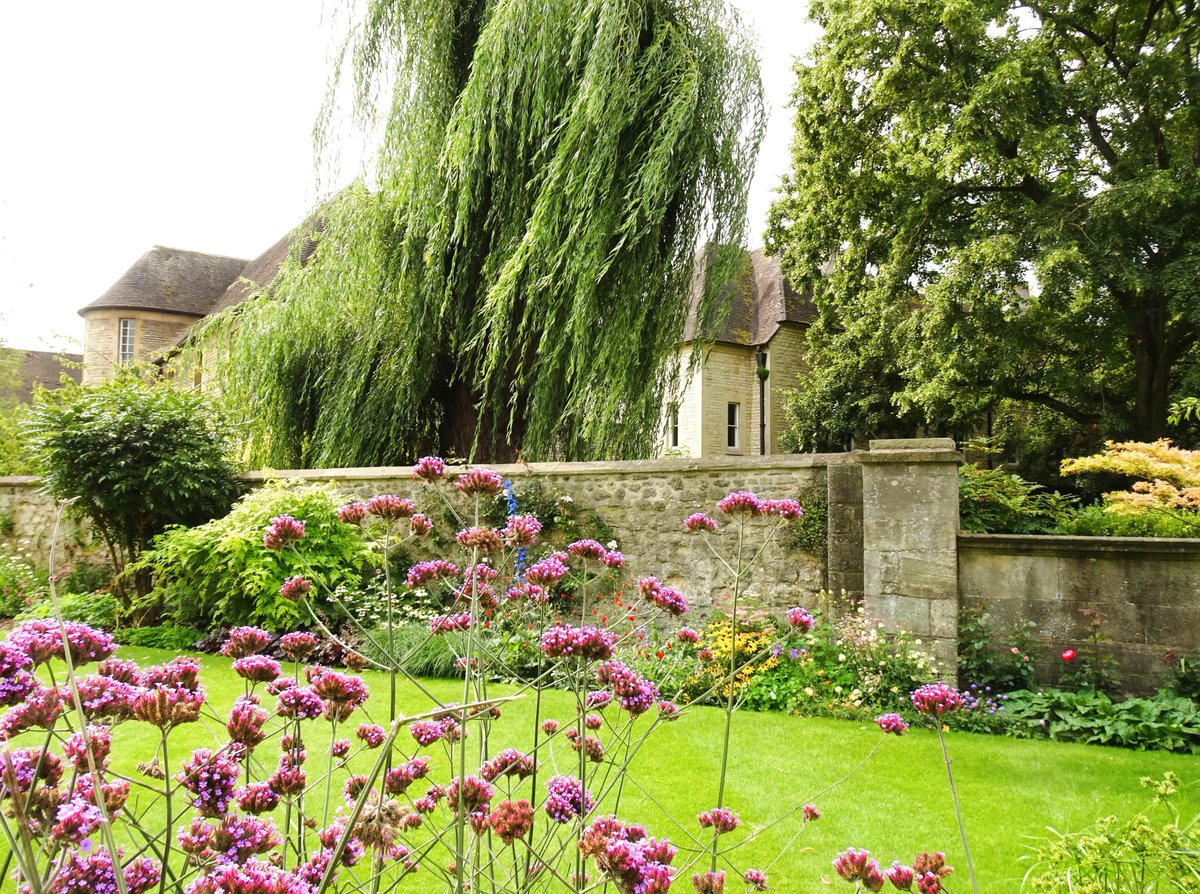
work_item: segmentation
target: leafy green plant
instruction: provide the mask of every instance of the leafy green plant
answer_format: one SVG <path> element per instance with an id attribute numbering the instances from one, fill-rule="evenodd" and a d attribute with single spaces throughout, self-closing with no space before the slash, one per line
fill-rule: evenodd
<path id="1" fill-rule="evenodd" d="M 115 632 L 115 637 L 120 644 L 141 647 L 174 650 L 191 649 L 196 642 L 202 638 L 203 633 L 195 628 L 167 623 L 160 625 L 136 628 L 122 628 Z"/>
<path id="2" fill-rule="evenodd" d="M 1169 801 L 1179 790 L 1179 777 L 1168 771 L 1159 783 L 1145 776 L 1141 783 L 1155 790 L 1153 805 L 1162 805 L 1169 818 L 1168 822 L 1158 826 L 1143 812 L 1124 822 L 1113 815 L 1100 819 L 1088 830 L 1071 834 L 1056 833 L 1037 848 L 1034 865 L 1026 875 L 1025 884 L 1034 892 L 1087 892 L 1091 894 L 1157 894 L 1163 892 L 1195 892 L 1200 884 L 1200 826 L 1195 819 L 1185 824 Z"/>
<path id="3" fill-rule="evenodd" d="M 1177 695 L 1200 702 L 1200 654 L 1188 656 L 1177 656 L 1169 652 L 1164 658 L 1170 668 L 1169 691 Z"/>
<path id="4" fill-rule="evenodd" d="M 804 515 L 788 532 L 783 541 L 784 545 L 796 549 L 820 555 L 825 553 L 826 548 L 828 517 L 828 500 L 822 495 L 810 492 L 802 496 L 800 501 L 804 509 Z"/>
<path id="5" fill-rule="evenodd" d="M 0 618 L 12 618 L 26 610 L 38 600 L 45 591 L 46 575 L 38 572 L 27 558 L 21 555 L 13 555 L 0 551 Z"/>
<path id="6" fill-rule="evenodd" d="M 111 593 L 68 593 L 60 594 L 61 614 L 65 620 L 77 622 L 112 632 L 120 626 L 122 603 Z M 18 619 L 41 618 L 49 618 L 54 616 L 53 603 L 48 599 L 43 599 L 21 614 Z"/>
<path id="7" fill-rule="evenodd" d="M 771 665 L 755 675 L 746 690 L 746 707 L 758 710 L 783 709 L 816 716 L 859 717 L 905 708 L 908 695 L 916 686 L 935 678 L 933 659 L 920 648 L 922 643 L 905 630 L 891 630 L 859 608 L 841 614 L 831 622 L 823 622 L 809 632 L 793 635 L 780 645 Z"/>
<path id="8" fill-rule="evenodd" d="M 1040 485 L 999 469 L 985 469 L 969 463 L 962 466 L 959 473 L 960 525 L 964 531 L 982 533 L 1010 533 L 1017 534 L 1054 533 L 1075 509 L 1076 499 L 1056 493 L 1045 493 Z"/>
<path id="9" fill-rule="evenodd" d="M 155 586 L 152 595 L 175 622 L 205 629 L 254 623 L 276 631 L 306 620 L 301 606 L 279 594 L 283 582 L 294 576 L 318 576 L 332 587 L 357 585 L 373 557 L 354 527 L 339 521 L 336 512 L 343 500 L 331 486 L 288 482 L 272 482 L 244 497 L 227 516 L 193 528 L 173 528 L 156 539 L 137 567 L 154 575 Z M 307 536 L 296 544 L 295 550 L 281 551 L 263 549 L 263 532 L 272 518 L 285 514 L 306 520 Z M 321 610 L 335 616 L 343 614 L 336 604 L 320 603 Z"/>
<path id="10" fill-rule="evenodd" d="M 958 673 L 960 683 L 989 687 L 999 692 L 1028 688 L 1034 683 L 1034 665 L 1031 649 L 1037 624 L 1028 620 L 1009 625 L 1002 625 L 996 622 L 983 603 L 964 604 L 960 611 L 958 634 Z"/>
<path id="11" fill-rule="evenodd" d="M 1074 692 L 1055 689 L 1011 693 L 1005 708 L 1017 734 L 1054 740 L 1118 746 L 1140 750 L 1160 750 L 1200 754 L 1200 705 L 1189 699 L 1169 694 L 1115 701 L 1105 693 L 1092 690 Z"/>
<path id="12" fill-rule="evenodd" d="M 90 520 L 110 551 L 120 591 L 129 590 L 129 581 L 120 573 L 137 560 L 152 538 L 171 525 L 195 525 L 225 512 L 241 490 L 234 466 L 226 458 L 228 446 L 206 398 L 132 368 L 123 368 L 113 380 L 98 385 L 70 385 L 41 394 L 31 413 L 28 429 L 36 462 L 48 490 L 58 499 L 71 500 L 71 512 Z M 142 596 L 151 588 L 148 574 L 133 575 L 134 590 Z"/>
<path id="13" fill-rule="evenodd" d="M 1060 524 L 1060 533 L 1084 536 L 1165 537 L 1186 538 L 1200 537 L 1200 513 L 1177 511 L 1168 513 L 1153 507 L 1122 506 L 1120 510 L 1115 510 L 1110 503 L 1106 502 L 1081 508 L 1077 513 L 1063 519 Z"/>

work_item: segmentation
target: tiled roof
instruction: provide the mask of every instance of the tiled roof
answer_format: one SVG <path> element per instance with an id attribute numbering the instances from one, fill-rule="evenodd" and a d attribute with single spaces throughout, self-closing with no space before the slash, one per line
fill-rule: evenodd
<path id="1" fill-rule="evenodd" d="M 145 254 L 101 296 L 79 311 L 82 316 L 93 310 L 110 309 L 150 310 L 201 317 L 211 312 L 214 305 L 247 265 L 247 260 L 159 246 L 155 246 Z"/>
<path id="2" fill-rule="evenodd" d="M 210 312 L 215 314 L 241 303 L 254 294 L 266 288 L 276 277 L 303 229 L 298 228 L 287 234 L 256 258 L 249 262 L 213 305 Z M 319 235 L 324 227 L 319 219 L 310 229 L 300 249 L 300 263 L 306 263 L 315 249 Z"/>
<path id="3" fill-rule="evenodd" d="M 1 359 L 5 361 L 13 354 L 20 355 L 15 390 L 10 394 L 0 394 L 0 398 L 13 397 L 20 402 L 28 403 L 32 401 L 34 386 L 41 385 L 48 388 L 55 388 L 59 386 L 61 377 L 64 372 L 77 383 L 81 380 L 82 355 L 56 352 L 13 349 L 0 349 L 6 356 Z"/>
<path id="4" fill-rule="evenodd" d="M 797 292 L 783 275 L 778 257 L 767 256 L 761 248 L 747 253 L 745 267 L 736 282 L 730 284 L 733 290 L 729 312 L 715 341 L 731 344 L 749 346 L 766 344 L 784 323 L 811 324 L 818 315 L 811 297 L 811 291 Z M 685 332 L 685 340 L 691 341 L 695 335 L 693 319 L 690 315 Z M 692 290 L 693 303 L 699 298 L 701 282 L 699 271 Z"/>

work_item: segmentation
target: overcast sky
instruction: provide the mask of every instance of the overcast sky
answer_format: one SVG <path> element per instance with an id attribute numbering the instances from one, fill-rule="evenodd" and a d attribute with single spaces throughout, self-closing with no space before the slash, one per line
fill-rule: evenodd
<path id="1" fill-rule="evenodd" d="M 107 290 L 145 251 L 156 244 L 245 258 L 257 256 L 298 222 L 318 198 L 310 132 L 325 90 L 331 48 L 341 31 L 320 0 L 211 0 L 203 4 L 139 0 L 106 2 L 6 3 L 0 25 L 0 83 L 4 83 L 4 134 L 0 150 L 0 341 L 12 347 L 78 351 L 82 341 L 82 320 L 76 311 Z M 772 191 L 786 168 L 791 121 L 785 106 L 792 86 L 791 65 L 813 42 L 815 31 L 804 19 L 804 3 L 787 0 L 735 0 L 758 32 L 771 117 L 750 198 L 753 240 L 758 245 Z"/>

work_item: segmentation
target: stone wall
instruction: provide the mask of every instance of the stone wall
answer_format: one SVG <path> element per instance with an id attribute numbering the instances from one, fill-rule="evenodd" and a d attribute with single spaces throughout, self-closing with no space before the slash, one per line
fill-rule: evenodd
<path id="1" fill-rule="evenodd" d="M 50 568 L 51 547 L 58 510 L 58 504 L 40 489 L 40 482 L 36 478 L 21 476 L 17 477 L 0 477 L 0 547 L 8 554 L 25 554 L 40 568 Z M 64 512 L 55 557 L 55 566 L 59 567 L 87 556 L 96 549 L 85 525 L 78 524 Z"/>
<path id="2" fill-rule="evenodd" d="M 1106 617 L 1100 630 L 1106 641 L 1101 647 L 1117 659 L 1117 684 L 1132 692 L 1152 691 L 1162 681 L 1167 668 L 1162 656 L 1169 651 L 1186 658 L 1200 652 L 1200 540 L 963 534 L 959 538 L 958 561 L 961 597 L 965 604 L 984 603 L 994 618 L 1008 626 L 1031 619 L 1037 626 L 1037 667 L 1044 683 L 1054 684 L 1063 668 L 1060 652 L 1067 647 L 1076 649 L 1080 658 L 1089 654 L 1090 620 L 1084 610 L 1100 610 Z"/>
<path id="3" fill-rule="evenodd" d="M 732 490 L 744 489 L 775 498 L 827 498 L 827 468 L 855 467 L 852 455 L 792 455 L 759 458 L 673 459 L 613 463 L 521 464 L 494 467 L 512 482 L 517 492 L 537 481 L 544 495 L 571 497 L 564 510 L 583 516 L 594 510 L 614 531 L 620 549 L 627 555 L 629 577 L 652 574 L 684 591 L 696 608 L 705 609 L 729 589 L 728 574 L 700 537 L 686 534 L 681 524 L 689 514 L 702 510 L 719 517 L 714 503 Z M 817 592 L 826 585 L 825 556 L 805 552 L 779 537 L 768 548 L 748 583 L 748 593 L 765 607 L 779 609 L 796 604 L 815 605 Z M 10 551 L 22 546 L 43 568 L 47 564 L 55 507 L 31 478 L 0 478 L 0 519 L 11 518 L 10 533 L 0 536 L 0 546 Z M 377 493 L 396 493 L 420 498 L 419 487 L 408 467 L 253 473 L 246 477 L 253 483 L 272 478 L 293 478 L 335 482 L 348 498 L 365 498 Z M 87 542 L 71 524 L 63 540 L 72 556 Z M 839 581 L 856 579 L 839 565 Z M 728 547 L 731 539 L 718 537 L 716 542 Z M 766 521 L 753 523 L 757 530 L 765 529 Z"/>
<path id="4" fill-rule="evenodd" d="M 545 496 L 569 496 L 571 511 L 582 514 L 594 510 L 614 530 L 619 549 L 627 556 L 629 578 L 652 574 L 683 591 L 695 607 L 704 610 L 729 590 L 729 575 L 699 536 L 686 534 L 681 523 L 692 512 L 705 511 L 719 517 L 714 504 L 732 490 L 749 490 L 766 497 L 806 499 L 810 495 L 826 496 L 828 468 L 854 463 L 851 455 L 791 455 L 787 456 L 726 459 L 671 459 L 609 463 L 543 463 L 494 466 L 498 472 L 511 481 L 517 493 L 536 480 Z M 746 589 L 762 606 L 778 609 L 797 604 L 814 605 L 817 592 L 826 585 L 824 556 L 807 553 L 777 538 L 766 550 Z M 271 477 L 301 477 L 310 481 L 332 481 L 349 496 L 362 499 L 377 493 L 394 493 L 420 498 L 420 486 L 405 469 L 346 469 L 249 475 L 253 481 Z M 714 541 L 727 549 L 732 539 L 719 536 Z M 763 521 L 752 523 L 755 529 L 764 530 L 767 524 Z"/>

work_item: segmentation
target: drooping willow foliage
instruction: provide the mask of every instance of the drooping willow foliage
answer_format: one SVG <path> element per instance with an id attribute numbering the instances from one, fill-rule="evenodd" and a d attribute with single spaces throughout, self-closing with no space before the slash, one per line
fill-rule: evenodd
<path id="1" fill-rule="evenodd" d="M 764 119 L 756 55 L 742 24 L 719 0 L 370 0 L 365 18 L 348 39 L 335 78 L 353 77 L 353 108 L 363 119 L 384 108 L 383 143 L 373 176 L 339 193 L 320 212 L 324 230 L 310 263 L 290 262 L 269 292 L 242 306 L 222 373 L 225 393 L 251 422 L 255 460 L 275 465 L 319 467 L 398 463 L 435 450 L 478 459 L 632 457 L 652 451 L 664 394 L 673 385 L 696 262 L 711 265 L 694 319 L 697 333 L 712 332 L 722 309 L 720 290 L 742 258 L 746 192 Z M 318 127 L 319 140 L 328 138 L 332 113 Z"/>

